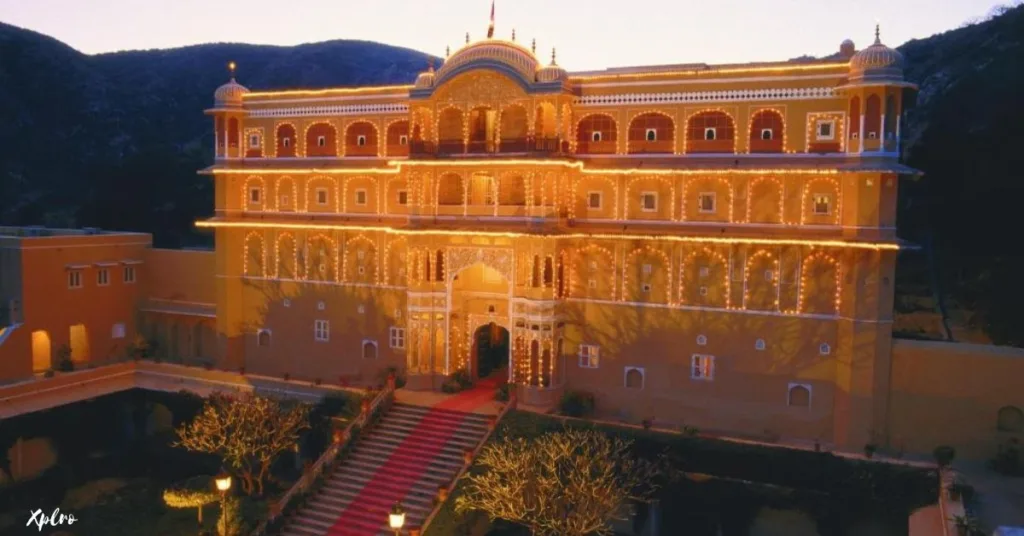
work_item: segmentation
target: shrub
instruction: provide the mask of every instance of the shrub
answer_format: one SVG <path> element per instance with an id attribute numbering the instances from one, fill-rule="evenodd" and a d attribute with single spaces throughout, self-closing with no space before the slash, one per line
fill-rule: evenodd
<path id="1" fill-rule="evenodd" d="M 680 428 L 680 431 L 683 436 L 690 437 L 697 437 L 699 434 L 699 430 L 697 427 L 683 424 Z"/>
<path id="2" fill-rule="evenodd" d="M 56 365 L 55 370 L 63 372 L 69 372 L 74 370 L 74 364 L 71 357 L 72 353 L 70 347 L 67 345 L 61 345 L 56 352 Z"/>
<path id="3" fill-rule="evenodd" d="M 505 402 L 509 401 L 510 397 L 510 392 L 511 384 L 506 383 L 503 384 L 496 390 L 494 400 L 501 402 Z"/>
<path id="4" fill-rule="evenodd" d="M 473 383 L 472 379 L 466 369 L 458 369 L 452 374 L 451 380 L 458 384 L 461 390 L 467 389 L 472 387 Z"/>
<path id="5" fill-rule="evenodd" d="M 441 387 L 442 392 L 450 394 L 457 393 L 461 391 L 462 387 L 460 383 L 453 379 L 449 379 L 444 382 Z"/>
<path id="6" fill-rule="evenodd" d="M 572 417 L 583 417 L 588 416 L 593 412 L 595 405 L 593 394 L 581 391 L 569 391 L 564 394 L 560 403 L 560 411 L 565 415 Z"/>
<path id="7" fill-rule="evenodd" d="M 952 446 L 944 445 L 934 448 L 933 455 L 937 463 L 940 468 L 948 467 L 955 458 L 955 450 Z"/>
<path id="8" fill-rule="evenodd" d="M 996 455 L 991 461 L 990 465 L 993 470 L 1002 474 L 1010 476 L 1018 476 L 1024 473 L 1024 468 L 1021 464 L 1021 458 L 1019 441 L 1015 438 L 1010 438 L 1006 444 L 1000 446 Z"/>
<path id="9" fill-rule="evenodd" d="M 55 373 L 56 372 L 52 369 L 47 369 L 43 375 L 46 378 L 50 378 L 54 377 Z"/>
<path id="10" fill-rule="evenodd" d="M 379 375 L 379 384 L 385 385 L 389 376 L 393 373 L 395 376 L 395 388 L 401 388 L 405 386 L 407 381 L 404 373 L 394 366 L 390 366 L 383 369 Z"/>

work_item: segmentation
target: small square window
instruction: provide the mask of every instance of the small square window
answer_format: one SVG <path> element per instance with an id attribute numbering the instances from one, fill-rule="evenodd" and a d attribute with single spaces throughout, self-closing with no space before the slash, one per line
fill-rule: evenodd
<path id="1" fill-rule="evenodd" d="M 365 135 L 358 135 L 356 139 L 357 145 L 358 146 L 365 146 L 367 142 L 367 139 Z"/>
<path id="2" fill-rule="evenodd" d="M 702 296 L 707 296 L 708 292 L 708 290 L 706 286 L 703 286 L 699 287 L 699 295 Z"/>
<path id="3" fill-rule="evenodd" d="M 581 344 L 578 351 L 579 365 L 580 368 L 598 368 L 600 359 L 600 347 L 595 345 L 589 345 Z"/>
<path id="4" fill-rule="evenodd" d="M 650 293 L 651 291 L 651 285 L 648 283 L 643 283 L 641 287 L 642 292 L 645 293 Z"/>
<path id="5" fill-rule="evenodd" d="M 358 268 L 357 266 L 357 271 L 358 275 L 364 275 L 365 271 L 365 269 L 363 266 L 359 266 Z"/>
<path id="6" fill-rule="evenodd" d="M 643 389 L 645 376 L 643 368 L 633 367 L 625 367 L 624 374 L 624 387 L 628 389 Z"/>
<path id="7" fill-rule="evenodd" d="M 823 194 L 815 194 L 813 197 L 813 210 L 815 215 L 826 215 L 830 214 L 830 196 Z"/>
<path id="8" fill-rule="evenodd" d="M 279 199 L 279 205 L 283 207 L 288 207 L 289 205 L 289 200 L 290 202 L 289 196 L 285 195 L 281 195 Z"/>
<path id="9" fill-rule="evenodd" d="M 389 343 L 391 348 L 396 349 L 405 349 L 405 329 L 398 327 L 391 327 L 389 330 Z"/>
<path id="10" fill-rule="evenodd" d="M 765 128 L 761 130 L 761 139 L 764 140 L 772 140 L 773 138 L 773 130 L 769 128 Z"/>
<path id="11" fill-rule="evenodd" d="M 325 309 L 326 307 L 325 302 L 321 301 L 319 301 L 317 305 L 317 309 L 320 311 L 326 310 Z"/>
<path id="12" fill-rule="evenodd" d="M 591 271 L 595 271 L 598 269 L 598 265 L 597 261 L 593 261 L 593 259 L 589 264 L 589 268 Z"/>
<path id="13" fill-rule="evenodd" d="M 596 289 L 597 287 L 597 283 L 595 279 L 589 279 L 588 282 L 588 287 L 591 289 Z"/>
<path id="14" fill-rule="evenodd" d="M 360 189 L 355 191 L 355 199 L 356 205 L 363 206 L 367 205 L 367 193 L 365 189 Z"/>
<path id="15" fill-rule="evenodd" d="M 325 147 L 326 145 L 326 137 L 324 136 L 318 136 L 317 141 L 317 145 L 320 147 Z"/>
<path id="16" fill-rule="evenodd" d="M 123 283 L 135 283 L 136 279 L 136 272 L 134 266 L 125 266 L 123 274 Z"/>
<path id="17" fill-rule="evenodd" d="M 403 146 L 408 144 L 408 136 L 406 135 L 400 135 L 399 138 L 399 145 Z"/>
<path id="18" fill-rule="evenodd" d="M 708 277 L 709 275 L 709 268 L 705 266 L 699 268 L 699 277 L 704 278 Z"/>
<path id="19" fill-rule="evenodd" d="M 285 298 L 284 300 L 283 298 L 282 305 L 286 308 L 290 308 L 291 304 L 291 303 L 290 299 Z"/>
<path id="20" fill-rule="evenodd" d="M 706 127 L 704 131 L 704 139 L 708 141 L 712 141 L 716 139 L 716 127 Z"/>
<path id="21" fill-rule="evenodd" d="M 361 250 L 357 252 L 357 259 L 361 261 L 365 259 L 365 251 Z"/>
<path id="22" fill-rule="evenodd" d="M 766 346 L 765 340 L 763 339 L 757 339 L 755 342 L 755 349 L 759 351 L 761 351 L 765 350 Z"/>
<path id="23" fill-rule="evenodd" d="M 261 202 L 261 191 L 259 187 L 250 188 L 250 194 L 249 199 L 251 203 L 257 204 Z"/>
<path id="24" fill-rule="evenodd" d="M 121 339 L 125 338 L 126 334 L 126 329 L 124 323 L 115 323 L 112 327 L 111 334 L 111 338 L 116 339 Z"/>
<path id="25" fill-rule="evenodd" d="M 701 334 L 697 336 L 696 341 L 697 345 L 701 346 L 705 346 L 707 343 L 707 338 L 706 336 Z"/>
<path id="26" fill-rule="evenodd" d="M 327 189 L 321 188 L 316 190 L 317 205 L 328 205 L 328 193 Z"/>
<path id="27" fill-rule="evenodd" d="M 601 142 L 602 140 L 602 133 L 599 131 L 594 131 L 591 138 L 593 142 Z"/>
<path id="28" fill-rule="evenodd" d="M 98 270 L 97 275 L 97 284 L 100 286 L 105 286 L 109 285 L 109 272 L 107 268 L 103 268 Z"/>
<path id="29" fill-rule="evenodd" d="M 291 138 L 287 137 L 285 137 L 281 139 L 282 147 L 287 148 L 291 146 Z"/>
<path id="30" fill-rule="evenodd" d="M 871 140 L 877 139 L 877 133 L 872 131 L 868 133 L 868 139 L 873 139 Z"/>
<path id="31" fill-rule="evenodd" d="M 652 192 L 646 192 L 641 195 L 641 207 L 643 211 L 648 212 L 653 212 L 657 210 L 657 194 Z"/>
<path id="32" fill-rule="evenodd" d="M 254 134 L 249 136 L 249 144 L 250 148 L 260 148 L 260 139 L 259 135 Z"/>
<path id="33" fill-rule="evenodd" d="M 588 192 L 588 209 L 593 210 L 600 210 L 602 206 L 602 194 L 599 192 Z"/>
<path id="34" fill-rule="evenodd" d="M 401 205 L 408 205 L 408 192 L 403 190 L 398 192 L 398 204 Z"/>
<path id="35" fill-rule="evenodd" d="M 855 131 L 851 133 L 851 139 L 859 139 L 859 133 Z"/>
<path id="36" fill-rule="evenodd" d="M 691 367 L 691 378 L 695 379 L 708 381 L 713 380 L 715 371 L 714 356 L 696 354 L 692 356 Z"/>
<path id="37" fill-rule="evenodd" d="M 822 355 L 829 355 L 830 353 L 830 346 L 826 343 L 822 343 L 819 347 L 819 353 Z"/>
<path id="38" fill-rule="evenodd" d="M 821 120 L 816 123 L 817 139 L 820 140 L 832 140 L 835 136 L 835 120 Z"/>
<path id="39" fill-rule="evenodd" d="M 363 305 L 359 305 L 357 308 L 357 313 L 360 314 L 365 314 L 365 306 Z"/>
<path id="40" fill-rule="evenodd" d="M 657 130 L 653 128 L 647 128 L 645 134 L 645 139 L 650 142 L 657 141 Z"/>
<path id="41" fill-rule="evenodd" d="M 320 342 L 329 342 L 329 322 L 326 320 L 315 320 L 314 327 L 314 337 L 315 341 Z"/>
<path id="42" fill-rule="evenodd" d="M 698 202 L 699 212 L 704 213 L 716 213 L 716 194 L 712 192 L 708 193 L 700 193 L 698 196 Z"/>

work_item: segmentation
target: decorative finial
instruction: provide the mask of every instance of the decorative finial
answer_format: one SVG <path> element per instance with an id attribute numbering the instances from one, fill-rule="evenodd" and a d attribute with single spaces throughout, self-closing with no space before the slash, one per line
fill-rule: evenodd
<path id="1" fill-rule="evenodd" d="M 881 44 L 880 37 L 880 25 L 876 20 L 875 37 L 875 44 Z"/>
<path id="2" fill-rule="evenodd" d="M 536 41 L 535 37 L 532 41 L 531 49 L 532 53 L 536 54 Z"/>
<path id="3" fill-rule="evenodd" d="M 449 56 L 450 58 L 450 46 L 446 46 L 446 60 Z"/>
<path id="4" fill-rule="evenodd" d="M 496 1 L 492 0 L 492 4 L 488 29 L 487 34 L 487 39 L 492 39 L 494 35 L 495 23 L 495 2 Z"/>
<path id="5" fill-rule="evenodd" d="M 434 59 L 435 58 L 431 57 L 428 62 L 429 67 L 428 72 L 434 72 Z"/>
<path id="6" fill-rule="evenodd" d="M 551 64 L 553 65 L 557 65 L 556 62 L 556 50 L 553 46 L 551 58 Z"/>
<path id="7" fill-rule="evenodd" d="M 465 39 L 466 44 L 469 44 L 470 40 L 470 36 L 469 32 L 466 32 Z"/>
<path id="8" fill-rule="evenodd" d="M 236 64 L 234 61 L 230 61 L 228 65 L 229 70 L 232 81 L 233 80 L 235 79 Z"/>
<path id="9" fill-rule="evenodd" d="M 516 41 L 516 33 L 514 27 L 512 30 L 511 40 L 514 42 Z"/>

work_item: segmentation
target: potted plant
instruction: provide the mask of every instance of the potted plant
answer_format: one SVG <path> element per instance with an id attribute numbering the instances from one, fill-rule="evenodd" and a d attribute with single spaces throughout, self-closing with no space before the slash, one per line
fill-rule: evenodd
<path id="1" fill-rule="evenodd" d="M 955 458 L 955 450 L 952 446 L 943 445 L 935 448 L 933 454 L 939 468 L 944 468 L 949 466 Z"/>
<path id="2" fill-rule="evenodd" d="M 864 453 L 867 459 L 871 459 L 877 450 L 877 446 L 873 443 L 867 443 L 864 447 Z"/>
<path id="3" fill-rule="evenodd" d="M 952 519 L 956 525 L 958 534 L 958 536 L 969 536 L 984 535 L 977 520 L 972 515 L 954 515 Z"/>

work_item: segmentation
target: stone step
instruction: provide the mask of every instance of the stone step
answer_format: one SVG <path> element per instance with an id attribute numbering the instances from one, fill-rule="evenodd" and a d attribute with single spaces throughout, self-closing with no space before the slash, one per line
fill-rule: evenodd
<path id="1" fill-rule="evenodd" d="M 391 410 L 397 414 L 415 414 L 420 415 L 431 414 L 435 416 L 453 419 L 459 419 L 471 422 L 477 422 L 486 426 L 489 418 L 489 415 L 454 410 L 437 408 L 400 403 L 394 403 Z"/>
<path id="2" fill-rule="evenodd" d="M 461 464 L 446 463 L 438 463 L 434 460 L 426 459 L 421 462 L 417 462 L 406 458 L 393 457 L 386 462 L 389 470 L 423 472 L 426 476 L 452 478 L 461 469 Z M 370 469 L 379 470 L 385 462 L 362 455 L 357 456 L 355 452 L 346 463 L 345 466 L 360 467 L 366 470 Z"/>
<path id="3" fill-rule="evenodd" d="M 375 449 L 389 446 L 394 447 L 387 456 L 407 456 L 411 455 L 417 457 L 437 458 L 460 464 L 463 460 L 464 452 L 468 447 L 452 444 L 432 445 L 418 445 L 411 441 L 406 443 L 387 436 L 374 436 L 367 439 L 364 446 L 368 449 Z M 387 458 L 379 457 L 383 460 Z"/>
<path id="4" fill-rule="evenodd" d="M 375 490 L 368 488 L 357 489 L 348 487 L 336 487 L 330 488 L 324 487 L 322 493 L 318 493 L 317 497 L 311 500 L 311 504 L 320 501 L 328 505 L 333 505 L 343 508 L 348 506 L 361 493 L 365 493 L 369 496 L 380 497 L 390 497 L 397 494 L 401 494 L 401 490 L 392 490 L 389 494 L 388 490 Z M 407 501 L 411 507 L 415 506 L 428 510 L 432 507 L 437 492 L 415 487 L 404 494 L 406 495 L 400 498 L 404 505 Z"/>
<path id="5" fill-rule="evenodd" d="M 389 456 L 390 459 L 403 459 L 413 461 L 436 461 L 442 464 L 461 466 L 464 460 L 464 449 L 454 447 L 440 450 L 417 448 L 409 447 L 394 451 Z M 358 448 L 353 453 L 357 451 L 362 454 L 369 452 L 372 456 L 373 448 L 379 444 L 372 442 L 366 444 L 364 449 L 360 451 Z M 375 456 L 373 458 L 382 459 Z"/>
<path id="6" fill-rule="evenodd" d="M 422 480 L 427 483 L 437 483 L 437 485 L 448 482 L 455 476 L 453 472 L 440 473 L 427 470 L 407 464 L 395 463 L 389 460 L 383 464 L 373 464 L 359 460 L 350 460 L 344 469 L 344 475 L 348 477 L 364 477 L 369 480 L 385 473 L 398 477 Z"/>
<path id="7" fill-rule="evenodd" d="M 381 422 L 385 423 L 396 422 L 406 424 L 410 426 L 417 426 L 440 427 L 446 428 L 454 426 L 460 429 L 483 433 L 488 429 L 489 425 L 487 421 L 481 422 L 464 418 L 448 418 L 443 415 L 404 413 L 406 414 L 400 414 L 390 415 Z"/>
<path id="8" fill-rule="evenodd" d="M 377 435 L 390 437 L 400 441 L 414 436 L 417 441 L 428 442 L 438 444 L 450 443 L 451 444 L 469 448 L 475 447 L 479 440 L 470 437 L 464 436 L 453 433 L 445 434 L 429 430 L 408 430 L 385 426 L 376 427 L 371 434 L 372 437 Z"/>

